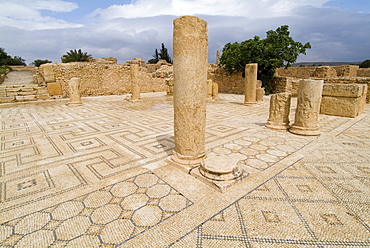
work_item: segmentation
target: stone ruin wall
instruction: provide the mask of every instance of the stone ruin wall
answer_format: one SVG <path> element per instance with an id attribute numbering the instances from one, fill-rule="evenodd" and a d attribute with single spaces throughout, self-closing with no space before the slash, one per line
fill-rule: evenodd
<path id="1" fill-rule="evenodd" d="M 139 63 L 139 80 L 141 83 L 141 92 L 163 92 L 167 91 L 167 80 L 172 77 L 172 65 L 160 60 L 157 64 L 148 64 L 140 58 L 135 58 L 123 64 L 117 64 L 116 58 L 102 58 L 89 62 L 61 63 L 52 63 L 41 65 L 36 74 L 36 80 L 40 86 L 50 83 L 55 83 L 60 84 L 62 97 L 68 97 L 68 81 L 73 77 L 79 77 L 81 81 L 81 96 L 113 95 L 126 94 L 131 92 L 130 70 L 129 65 L 133 63 Z M 278 68 L 276 72 L 274 93 L 285 92 L 289 92 L 296 97 L 299 79 L 324 79 L 324 83 L 338 83 L 349 84 L 353 83 L 362 84 L 367 84 L 370 89 L 370 70 L 351 65 L 338 66 L 300 67 Z M 216 64 L 209 63 L 208 68 L 208 78 L 218 84 L 219 92 L 223 93 L 244 94 L 244 79 L 241 72 L 230 74 Z M 34 68 L 22 68 L 18 70 L 37 70 Z M 369 102 L 370 96 L 370 90 L 367 93 L 367 102 Z"/>
<path id="2" fill-rule="evenodd" d="M 323 79 L 325 83 L 356 84 L 367 84 L 369 89 L 370 89 L 370 68 L 360 68 L 354 65 L 343 65 L 341 66 L 330 66 L 308 67 L 300 67 L 278 68 L 275 75 L 274 82 L 274 93 L 287 92 L 292 93 L 292 96 L 296 96 L 299 82 L 300 79 Z M 370 90 L 368 89 L 366 100 L 368 103 L 370 100 Z"/>
<path id="3" fill-rule="evenodd" d="M 68 97 L 68 82 L 72 77 L 76 77 L 80 78 L 80 88 L 81 96 L 113 95 L 126 94 L 131 92 L 130 70 L 129 63 L 138 63 L 140 68 L 139 73 L 139 80 L 141 83 L 141 92 L 163 92 L 167 91 L 167 80 L 172 77 L 173 70 L 172 65 L 160 60 L 157 64 L 147 64 L 139 58 L 135 58 L 123 64 L 108 63 L 104 60 L 98 59 L 93 62 L 52 63 L 41 65 L 37 72 L 37 82 L 41 85 L 45 85 L 60 84 L 62 93 L 62 97 Z M 230 74 L 216 64 L 209 64 L 208 69 L 208 78 L 217 83 L 219 87 L 219 92 L 224 93 L 244 94 L 244 79 L 241 73 Z"/>
<path id="4" fill-rule="evenodd" d="M 131 92 L 130 68 L 129 63 L 139 63 L 139 80 L 141 83 L 141 92 L 161 92 L 166 91 L 166 78 L 170 77 L 173 73 L 168 73 L 170 66 L 166 65 L 162 62 L 158 65 L 153 65 L 148 69 L 145 62 L 140 59 L 136 58 L 134 60 L 128 61 L 124 64 L 108 63 L 104 60 L 91 62 L 54 63 L 45 64 L 41 65 L 37 73 L 37 82 L 41 85 L 55 86 L 60 84 L 62 97 L 69 97 L 68 86 L 68 82 L 72 77 L 76 77 L 80 78 L 80 88 L 81 96 L 115 95 L 126 94 Z"/>
<path id="5" fill-rule="evenodd" d="M 244 94 L 244 90 L 245 78 L 242 77 L 242 72 L 238 72 L 231 74 L 229 73 L 224 69 L 220 67 L 216 64 L 209 64 L 208 69 L 208 79 L 210 79 L 214 82 L 218 84 L 219 92 L 222 93 L 243 94 Z"/>

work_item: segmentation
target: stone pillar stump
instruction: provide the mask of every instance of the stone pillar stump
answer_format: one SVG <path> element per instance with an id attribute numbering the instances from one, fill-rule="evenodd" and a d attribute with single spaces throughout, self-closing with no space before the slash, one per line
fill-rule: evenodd
<path id="1" fill-rule="evenodd" d="M 208 79 L 207 82 L 207 99 L 212 99 L 212 92 L 213 84 L 212 80 Z"/>
<path id="2" fill-rule="evenodd" d="M 140 94 L 140 84 L 138 79 L 139 69 L 139 65 L 134 63 L 132 63 L 131 65 L 130 63 L 130 68 L 131 86 L 131 97 L 130 101 L 135 102 L 141 101 Z"/>
<path id="3" fill-rule="evenodd" d="M 71 78 L 68 84 L 69 86 L 69 101 L 68 106 L 80 106 L 82 105 L 80 93 L 80 79 L 76 77 L 72 77 L 74 78 Z"/>
<path id="4" fill-rule="evenodd" d="M 245 98 L 244 105 L 254 105 L 257 103 L 256 99 L 257 73 L 258 65 L 257 63 L 253 63 L 251 64 L 247 64 L 245 68 Z"/>
<path id="5" fill-rule="evenodd" d="M 168 88 L 167 89 L 167 96 L 172 96 L 173 94 L 173 90 L 174 86 L 172 85 L 174 85 L 173 80 L 171 77 L 170 79 L 166 80 Z"/>
<path id="6" fill-rule="evenodd" d="M 275 94 L 273 94 L 270 98 L 269 117 L 267 122 L 266 127 L 273 129 L 282 130 L 287 130 L 289 126 L 289 118 L 291 99 L 291 94 L 289 93 L 279 93 Z"/>
<path id="7" fill-rule="evenodd" d="M 212 85 L 212 94 L 213 100 L 218 100 L 219 98 L 218 94 L 219 92 L 218 84 L 215 82 L 213 82 Z"/>
<path id="8" fill-rule="evenodd" d="M 293 126 L 288 130 L 292 133 L 300 135 L 312 136 L 321 134 L 318 125 L 318 118 L 320 111 L 320 106 L 322 97 L 322 93 L 324 80 L 316 80 L 304 79 L 299 81 L 298 94 L 297 107 L 295 115 L 295 120 Z"/>

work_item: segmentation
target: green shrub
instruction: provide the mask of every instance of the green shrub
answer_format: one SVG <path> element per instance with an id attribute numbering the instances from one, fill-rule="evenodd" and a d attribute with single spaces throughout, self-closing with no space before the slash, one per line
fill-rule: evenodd
<path id="1" fill-rule="evenodd" d="M 2 65 L 1 67 L 0 65 L 0 74 L 6 74 L 11 71 L 12 71 L 12 68 L 11 67 L 6 65 Z"/>

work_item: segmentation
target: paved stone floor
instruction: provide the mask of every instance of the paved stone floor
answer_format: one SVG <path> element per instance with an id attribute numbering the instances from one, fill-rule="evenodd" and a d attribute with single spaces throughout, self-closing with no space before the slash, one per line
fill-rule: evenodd
<path id="1" fill-rule="evenodd" d="M 166 162 L 174 147 L 173 134 L 173 112 L 172 99 L 161 93 L 142 94 L 144 102 L 134 103 L 123 100 L 125 96 L 111 96 L 82 98 L 84 105 L 79 107 L 66 107 L 67 99 L 39 102 L 0 105 L 1 125 L 1 174 L 0 247 L 7 247 L 326 247 L 370 247 L 370 104 L 366 106 L 364 113 L 355 118 L 349 118 L 320 115 L 321 136 L 316 137 L 304 137 L 265 128 L 268 115 L 269 99 L 257 106 L 244 106 L 242 95 L 221 94 L 218 102 L 208 103 L 206 143 L 209 154 L 225 154 L 237 160 L 250 175 L 225 193 L 218 192 L 197 179 Z M 295 106 L 293 102 L 290 120 L 294 120 Z"/>

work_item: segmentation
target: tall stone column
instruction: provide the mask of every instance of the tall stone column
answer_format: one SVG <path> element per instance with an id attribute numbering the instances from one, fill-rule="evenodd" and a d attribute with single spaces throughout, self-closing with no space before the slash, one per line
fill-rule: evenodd
<path id="1" fill-rule="evenodd" d="M 253 63 L 251 64 L 247 64 L 245 68 L 245 98 L 244 105 L 253 105 L 257 103 L 256 100 L 256 93 L 257 73 L 258 65 L 257 63 Z"/>
<path id="2" fill-rule="evenodd" d="M 287 130 L 289 126 L 289 118 L 291 99 L 291 94 L 289 93 L 278 93 L 277 94 L 273 94 L 270 98 L 269 117 L 267 122 L 266 127 L 279 130 Z"/>
<path id="3" fill-rule="evenodd" d="M 171 159 L 177 163 L 191 167 L 201 163 L 204 159 L 206 154 L 205 145 L 206 109 L 207 83 L 208 53 L 208 39 L 207 22 L 197 17 L 191 16 L 183 16 L 174 20 L 173 44 L 173 55 L 174 95 L 174 123 L 175 149 Z"/>
<path id="4" fill-rule="evenodd" d="M 322 99 L 323 80 L 314 80 L 304 79 L 300 80 L 298 90 L 298 97 L 294 123 L 289 130 L 292 133 L 300 135 L 307 135 L 305 136 L 314 135 L 319 135 L 320 131 L 318 125 L 318 118 L 320 110 L 321 99 Z"/>
<path id="5" fill-rule="evenodd" d="M 80 79 L 76 77 L 72 77 L 74 78 L 71 78 L 68 84 L 69 86 L 69 101 L 68 106 L 78 106 L 82 105 L 80 94 Z"/>
<path id="6" fill-rule="evenodd" d="M 216 52 L 216 63 L 217 65 L 220 64 L 220 52 L 218 49 Z"/>
<path id="7" fill-rule="evenodd" d="M 139 65 L 134 63 L 132 63 L 131 65 L 130 63 L 130 68 L 131 86 L 131 91 L 132 95 L 130 101 L 137 102 L 137 101 L 141 101 L 140 96 L 140 86 L 138 78 L 139 69 Z"/>

